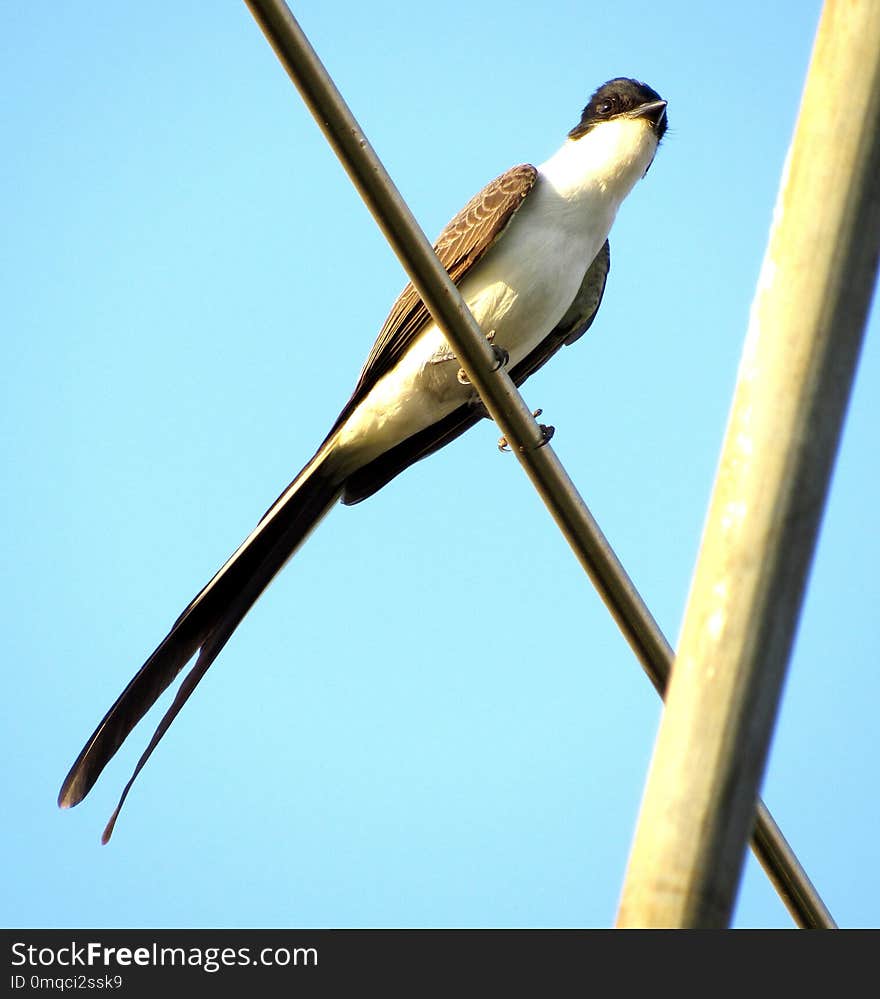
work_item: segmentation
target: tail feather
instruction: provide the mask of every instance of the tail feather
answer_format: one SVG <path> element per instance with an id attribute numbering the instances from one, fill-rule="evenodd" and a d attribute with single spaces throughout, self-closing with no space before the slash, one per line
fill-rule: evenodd
<path id="1" fill-rule="evenodd" d="M 131 776 L 102 838 L 107 842 L 124 801 L 134 781 L 165 732 L 233 632 L 275 576 L 337 500 L 344 485 L 319 455 L 302 471 L 266 513 L 252 533 L 182 613 L 169 632 L 108 711 L 81 752 L 64 781 L 57 801 L 61 807 L 70 807 L 82 801 L 127 736 L 198 650 L 198 656 Z"/>

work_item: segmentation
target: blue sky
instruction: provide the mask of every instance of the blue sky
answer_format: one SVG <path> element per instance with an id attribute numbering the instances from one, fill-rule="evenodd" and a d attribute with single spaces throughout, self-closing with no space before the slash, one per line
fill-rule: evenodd
<path id="1" fill-rule="evenodd" d="M 606 926 L 612 923 L 661 708 L 655 693 L 514 460 L 496 451 L 497 430 L 487 422 L 359 507 L 336 509 L 249 615 L 139 778 L 108 848 L 98 836 L 158 716 L 141 725 L 83 805 L 62 814 L 54 804 L 60 782 L 95 723 L 177 616 L 313 451 L 346 399 L 388 307 L 404 282 L 402 271 L 242 3 L 130 4 L 5 5 L 0 64 L 4 142 L 2 173 L 3 460 L 4 770 L 4 926 Z M 670 131 L 647 178 L 626 201 L 611 236 L 613 271 L 593 329 L 526 385 L 525 396 L 557 429 L 553 445 L 671 641 L 678 633 L 782 165 L 793 127 L 820 4 L 564 3 L 533 5 L 474 0 L 435 5 L 301 3 L 294 10 L 429 236 L 474 192 L 506 167 L 552 154 L 596 85 L 617 74 L 644 78 L 669 101 Z M 762 795 L 841 925 L 877 926 L 876 797 L 877 612 L 880 368 L 877 308 L 873 309 Z M 791 921 L 755 862 L 748 858 L 734 925 L 784 927 Z"/>

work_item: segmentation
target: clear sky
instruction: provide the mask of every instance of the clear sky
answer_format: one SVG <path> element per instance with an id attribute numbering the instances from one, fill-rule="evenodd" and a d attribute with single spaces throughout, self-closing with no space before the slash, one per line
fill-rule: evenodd
<path id="1" fill-rule="evenodd" d="M 148 716 L 83 805 L 62 814 L 54 804 L 61 780 L 95 723 L 187 604 L 313 451 L 346 398 L 404 274 L 242 3 L 5 4 L 0 46 L 2 220 L 3 606 L 4 925 L 45 927 L 606 926 L 612 924 L 661 703 L 514 460 L 496 452 L 497 429 L 486 422 L 361 506 L 334 510 L 245 621 L 143 772 L 107 848 L 99 834 L 159 715 Z M 457 2 L 407 5 L 302 2 L 294 10 L 429 236 L 484 183 L 515 162 L 540 162 L 557 148 L 596 85 L 617 74 L 643 78 L 669 101 L 670 131 L 649 174 L 624 205 L 611 236 L 613 264 L 604 303 L 592 331 L 528 383 L 524 395 L 557 429 L 553 445 L 669 638 L 676 641 L 782 166 L 795 118 L 820 6 L 818 0 L 725 4 Z M 880 361 L 875 307 L 855 387 L 763 790 L 765 800 L 841 925 L 878 925 L 876 749 Z M 748 858 L 734 925 L 785 928 L 791 921 L 755 862 Z"/>

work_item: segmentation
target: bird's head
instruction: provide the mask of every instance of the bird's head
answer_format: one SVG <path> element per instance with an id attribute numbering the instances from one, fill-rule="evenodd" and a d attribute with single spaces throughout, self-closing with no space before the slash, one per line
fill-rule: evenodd
<path id="1" fill-rule="evenodd" d="M 668 122 L 666 109 L 667 104 L 658 93 L 646 84 L 633 79 L 620 77 L 613 79 L 601 85 L 592 95 L 582 113 L 580 121 L 568 134 L 570 139 L 579 140 L 603 124 L 609 122 L 634 121 L 643 123 L 652 131 L 658 145 L 666 131 Z"/>

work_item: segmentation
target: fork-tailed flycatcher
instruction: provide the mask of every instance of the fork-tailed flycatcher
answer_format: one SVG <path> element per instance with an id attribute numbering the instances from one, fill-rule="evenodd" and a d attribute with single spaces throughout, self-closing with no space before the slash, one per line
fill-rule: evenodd
<path id="1" fill-rule="evenodd" d="M 260 520 L 254 530 L 189 605 L 106 714 L 73 765 L 60 790 L 59 804 L 65 808 L 80 802 L 135 725 L 196 653 L 197 658 L 139 761 L 103 834 L 106 843 L 132 783 L 176 715 L 250 608 L 320 520 L 338 500 L 352 505 L 374 493 L 409 465 L 451 441 L 486 415 L 455 357 L 412 285 L 407 286 L 393 305 L 362 370 L 353 393 L 318 450 Z M 620 204 L 650 166 L 667 125 L 666 104 L 653 89 L 633 79 L 617 78 L 598 87 L 562 147 L 539 167 L 526 164 L 513 167 L 485 186 L 442 231 L 434 250 L 518 386 L 563 346 L 575 342 L 590 326 L 601 301 L 610 262 L 607 237 Z"/>

